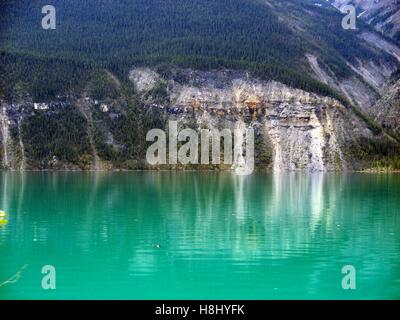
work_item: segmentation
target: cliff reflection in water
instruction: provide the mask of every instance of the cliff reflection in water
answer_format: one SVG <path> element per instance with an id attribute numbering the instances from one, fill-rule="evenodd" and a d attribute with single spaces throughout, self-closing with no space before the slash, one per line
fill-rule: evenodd
<path id="1" fill-rule="evenodd" d="M 1 276 L 9 274 L 25 263 L 33 267 L 15 287 L 27 291 L 35 280 L 34 269 L 51 262 L 63 274 L 65 291 L 60 290 L 59 294 L 66 297 L 79 289 L 85 297 L 97 296 L 157 298 L 196 297 L 220 298 L 341 297 L 341 267 L 346 264 L 356 265 L 361 289 L 356 292 L 361 295 L 368 293 L 375 296 L 396 295 L 400 293 L 398 282 L 399 276 L 399 243 L 400 175 L 375 175 L 301 174 L 297 173 L 277 174 L 257 173 L 244 177 L 223 173 L 135 172 L 130 173 L 1 173 L 1 209 L 9 212 L 9 224 L 0 228 L 0 258 L 2 266 Z M 118 288 L 117 293 L 112 290 L 97 292 L 96 287 L 103 288 Z M 19 295 L 10 287 L 10 295 Z"/>

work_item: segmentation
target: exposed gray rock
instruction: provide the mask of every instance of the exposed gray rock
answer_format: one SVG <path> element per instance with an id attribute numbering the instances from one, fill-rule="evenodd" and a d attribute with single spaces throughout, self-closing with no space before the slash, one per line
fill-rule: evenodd
<path id="1" fill-rule="evenodd" d="M 351 4 L 358 8 L 359 12 L 358 17 L 364 20 L 368 23 L 374 26 L 375 30 L 389 37 L 396 38 L 398 39 L 400 35 L 400 0 L 365 0 L 361 1 L 357 0 L 329 0 L 335 7 L 340 8 L 344 5 Z"/>
<path id="2" fill-rule="evenodd" d="M 178 83 L 168 78 L 171 106 L 154 106 L 171 112 L 174 118 L 184 123 L 190 123 L 194 118 L 199 128 L 232 128 L 237 121 L 243 121 L 260 132 L 265 132 L 264 141 L 271 146 L 273 157 L 271 166 L 276 171 L 291 171 L 296 170 L 315 171 L 342 170 L 347 167 L 346 157 L 342 151 L 356 136 L 373 136 L 372 132 L 367 128 L 366 124 L 335 99 L 292 88 L 276 81 L 263 81 L 249 77 L 246 73 L 232 73 L 221 71 L 208 72 L 202 75 L 187 70 L 190 80 L 187 84 Z M 213 78 L 214 80 L 199 82 L 194 80 L 198 78 Z"/>

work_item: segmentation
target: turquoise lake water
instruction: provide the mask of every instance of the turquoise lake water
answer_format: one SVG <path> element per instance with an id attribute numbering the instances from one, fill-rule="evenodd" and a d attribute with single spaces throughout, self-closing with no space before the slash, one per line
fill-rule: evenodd
<path id="1" fill-rule="evenodd" d="M 0 299 L 300 299 L 400 299 L 400 174 L 279 174 L 257 173 L 243 178 L 229 173 L 193 172 L 65 173 L 4 173 L 0 173 L 0 209 L 7 212 L 8 223 L 0 226 Z M 50 264 L 56 268 L 56 290 L 44 290 L 41 285 L 42 277 L 41 268 Z M 341 284 L 343 276 L 341 270 L 344 265 L 353 265 L 356 271 L 356 290 L 344 290 Z"/>

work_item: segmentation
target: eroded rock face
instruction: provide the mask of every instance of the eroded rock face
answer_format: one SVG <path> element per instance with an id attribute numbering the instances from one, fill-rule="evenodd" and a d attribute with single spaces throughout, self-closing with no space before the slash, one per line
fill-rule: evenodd
<path id="1" fill-rule="evenodd" d="M 11 140 L 9 126 L 10 128 L 10 120 L 8 116 L 7 108 L 8 109 L 6 104 L 1 103 L 0 106 L 0 128 L 2 147 L 3 162 L 2 164 L 4 168 L 11 168 L 12 166 L 13 159 L 14 157 L 12 149 L 12 142 Z"/>
<path id="2" fill-rule="evenodd" d="M 270 114 L 266 117 L 265 122 L 271 140 L 274 148 L 274 154 L 273 167 L 275 171 L 307 170 L 308 171 L 322 171 L 339 169 L 345 166 L 345 162 L 336 137 L 329 109 L 331 107 L 324 104 L 319 104 L 313 105 L 296 102 L 294 103 L 278 103 L 270 110 Z"/>
<path id="3" fill-rule="evenodd" d="M 379 110 L 376 109 L 376 103 L 387 90 L 386 85 L 398 68 L 396 64 L 392 62 L 382 61 L 378 64 L 374 61 L 370 60 L 362 61 L 357 59 L 352 62 L 347 62 L 348 69 L 352 70 L 353 74 L 345 78 L 338 78 L 327 66 L 320 63 L 320 59 L 316 56 L 311 54 L 306 54 L 306 57 L 316 79 L 324 83 L 346 97 L 349 101 L 371 117 L 375 117 Z M 360 36 L 370 42 L 378 49 L 385 51 L 400 62 L 398 58 L 400 54 L 400 50 L 397 46 L 390 44 L 375 34 L 369 33 L 365 33 Z"/>
<path id="4" fill-rule="evenodd" d="M 357 0 L 332 0 L 330 1 L 335 7 L 339 8 L 345 5 L 350 4 L 356 6 L 360 12 L 359 17 L 363 19 L 374 27 L 377 31 L 382 33 L 389 37 L 391 37 L 398 40 L 400 36 L 400 0 L 365 0 L 361 1 Z"/>
<path id="5" fill-rule="evenodd" d="M 159 78 L 159 75 L 150 69 L 148 68 L 139 68 L 132 70 L 129 75 L 129 79 L 135 84 L 135 89 L 139 92 L 143 92 L 152 89 L 156 83 Z"/>
<path id="6" fill-rule="evenodd" d="M 376 109 L 380 111 L 377 113 L 376 120 L 383 124 L 383 126 L 387 128 L 400 138 L 400 80 L 399 80 L 392 85 L 390 85 L 386 94 L 377 102 Z"/>
<path id="7" fill-rule="evenodd" d="M 315 103 L 321 101 L 333 104 L 335 100 L 328 98 L 321 98 L 314 94 L 297 89 L 294 89 L 274 81 L 264 82 L 244 77 L 238 78 L 228 79 L 224 86 L 218 88 L 211 84 L 200 86 L 185 85 L 175 84 L 174 82 L 170 83 L 171 103 L 178 106 L 183 105 L 187 106 L 191 105 L 200 107 L 204 109 L 211 108 L 226 110 L 234 108 L 264 108 L 268 103 L 279 102 L 286 102 L 297 101 L 301 103 Z"/>
<path id="8" fill-rule="evenodd" d="M 199 127 L 218 128 L 232 128 L 236 121 L 243 121 L 260 133 L 266 145 L 270 147 L 273 153 L 271 167 L 276 171 L 290 171 L 295 170 L 316 171 L 339 170 L 346 168 L 346 161 L 341 148 L 346 142 L 347 136 L 352 136 L 369 131 L 342 105 L 335 99 L 318 95 L 289 87 L 281 83 L 273 81 L 261 81 L 250 77 L 245 73 L 216 71 L 214 72 L 190 72 L 189 81 L 185 84 L 179 83 L 171 79 L 163 80 L 167 83 L 170 100 L 170 106 L 153 105 L 151 106 L 170 110 L 174 117 L 183 122 L 195 121 Z"/>
<path id="9" fill-rule="evenodd" d="M 256 166 L 281 171 L 294 171 L 298 170 L 310 172 L 351 169 L 356 168 L 358 159 L 351 156 L 349 147 L 357 143 L 358 139 L 377 141 L 379 134 L 369 129 L 370 125 L 350 108 L 345 107 L 335 99 L 292 88 L 279 82 L 256 79 L 246 72 L 229 70 L 207 71 L 179 70 L 179 77 L 175 77 L 174 72 L 169 76 L 162 76 L 150 69 L 136 69 L 131 72 L 133 84 L 137 90 L 137 106 L 148 117 L 145 121 L 162 120 L 154 123 L 160 129 L 166 120 L 178 120 L 180 130 L 184 128 L 201 129 L 230 129 L 232 133 L 236 127 L 254 128 Z M 65 101 L 49 102 L 48 110 L 35 110 L 33 102 L 23 102 L 16 104 L 0 101 L 1 143 L 1 155 L 2 167 L 20 170 L 26 168 L 75 168 L 79 167 L 94 170 L 107 170 L 114 168 L 131 168 L 132 161 L 137 161 L 132 165 L 142 165 L 139 161 L 145 161 L 145 153 L 127 157 L 121 165 L 113 162 L 115 158 L 102 158 L 108 150 L 125 152 L 129 146 L 121 132 L 127 134 L 137 126 L 143 126 L 141 122 L 135 123 L 123 120 L 129 106 L 124 99 L 106 102 L 74 96 Z M 83 125 L 77 129 L 83 140 L 82 154 L 77 155 L 77 165 L 52 157 L 54 163 L 46 163 L 33 157 L 27 148 L 36 142 L 21 134 L 22 123 L 28 124 L 42 114 L 50 119 L 61 113 L 68 116 L 72 111 Z M 392 130 L 398 130 L 398 100 L 399 84 L 397 83 L 377 108 L 383 109 L 376 119 Z M 125 131 L 112 131 L 122 125 Z M 105 112 L 101 106 L 107 103 L 108 108 Z M 140 139 L 145 140 L 145 132 Z M 97 119 L 91 119 L 93 113 Z M 220 169 L 229 169 L 221 165 Z M 142 168 L 147 168 L 145 162 Z M 160 100 L 160 91 L 163 96 Z"/>

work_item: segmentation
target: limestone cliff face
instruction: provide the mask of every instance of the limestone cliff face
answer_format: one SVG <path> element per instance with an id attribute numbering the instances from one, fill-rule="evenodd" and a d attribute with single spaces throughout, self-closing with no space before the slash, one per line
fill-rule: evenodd
<path id="1" fill-rule="evenodd" d="M 0 104 L 0 128 L 2 144 L 3 148 L 2 149 L 2 164 L 4 168 L 11 168 L 13 163 L 14 154 L 12 148 L 12 143 L 10 135 L 10 130 L 9 130 L 11 122 L 8 116 L 7 111 L 7 105 L 3 104 Z"/>
<path id="2" fill-rule="evenodd" d="M 352 109 L 343 105 L 335 99 L 296 89 L 275 81 L 263 81 L 253 77 L 245 71 L 221 70 L 213 71 L 176 70 L 168 76 L 162 75 L 149 68 L 141 68 L 130 71 L 131 86 L 135 91 L 136 111 L 145 117 L 143 121 L 135 116 L 131 121 L 126 116 L 133 113 L 128 107 L 132 102 L 123 97 L 101 101 L 85 96 L 59 97 L 58 101 L 43 103 L 34 102 L 29 99 L 14 103 L 1 102 L 0 121 L 1 160 L 3 169 L 23 170 L 28 169 L 104 170 L 131 168 L 149 168 L 145 161 L 145 130 L 158 128 L 169 120 L 177 120 L 180 128 L 205 129 L 230 129 L 250 127 L 254 129 L 256 166 L 277 171 L 305 171 L 310 172 L 355 169 L 362 169 L 351 151 L 358 141 L 378 141 L 386 134 L 373 131 L 369 123 Z M 381 101 L 380 114 L 374 119 L 394 132 L 398 129 L 398 82 Z M 65 139 L 61 135 L 66 129 L 75 133 Z M 56 126 L 64 126 L 64 131 L 57 132 Z M 133 158 L 124 156 L 133 149 Z M 46 158 L 37 159 L 43 152 L 47 152 Z M 39 126 L 50 132 L 37 131 Z M 39 148 L 35 139 L 41 139 Z M 60 148 L 71 151 L 61 153 Z M 34 129 L 35 136 L 28 135 Z M 74 152 L 74 158 L 70 157 L 70 152 Z M 135 131 L 135 137 L 128 137 Z"/>
<path id="3" fill-rule="evenodd" d="M 148 107 L 166 110 L 175 118 L 185 123 L 195 120 L 198 127 L 221 128 L 232 127 L 236 121 L 243 121 L 249 126 L 253 127 L 261 138 L 265 148 L 270 148 L 272 155 L 270 166 L 274 171 L 290 171 L 294 170 L 313 171 L 344 170 L 348 166 L 344 150 L 351 141 L 361 135 L 372 136 L 371 132 L 362 121 L 335 99 L 321 96 L 301 90 L 292 88 L 274 81 L 261 81 L 250 77 L 245 72 L 229 71 L 199 72 L 187 71 L 184 84 L 168 78 L 164 80 L 168 89 L 169 97 L 169 105 L 159 105 L 148 102 Z M 153 73 L 149 71 L 145 77 L 147 78 Z M 146 89 L 151 91 L 151 86 Z"/>

